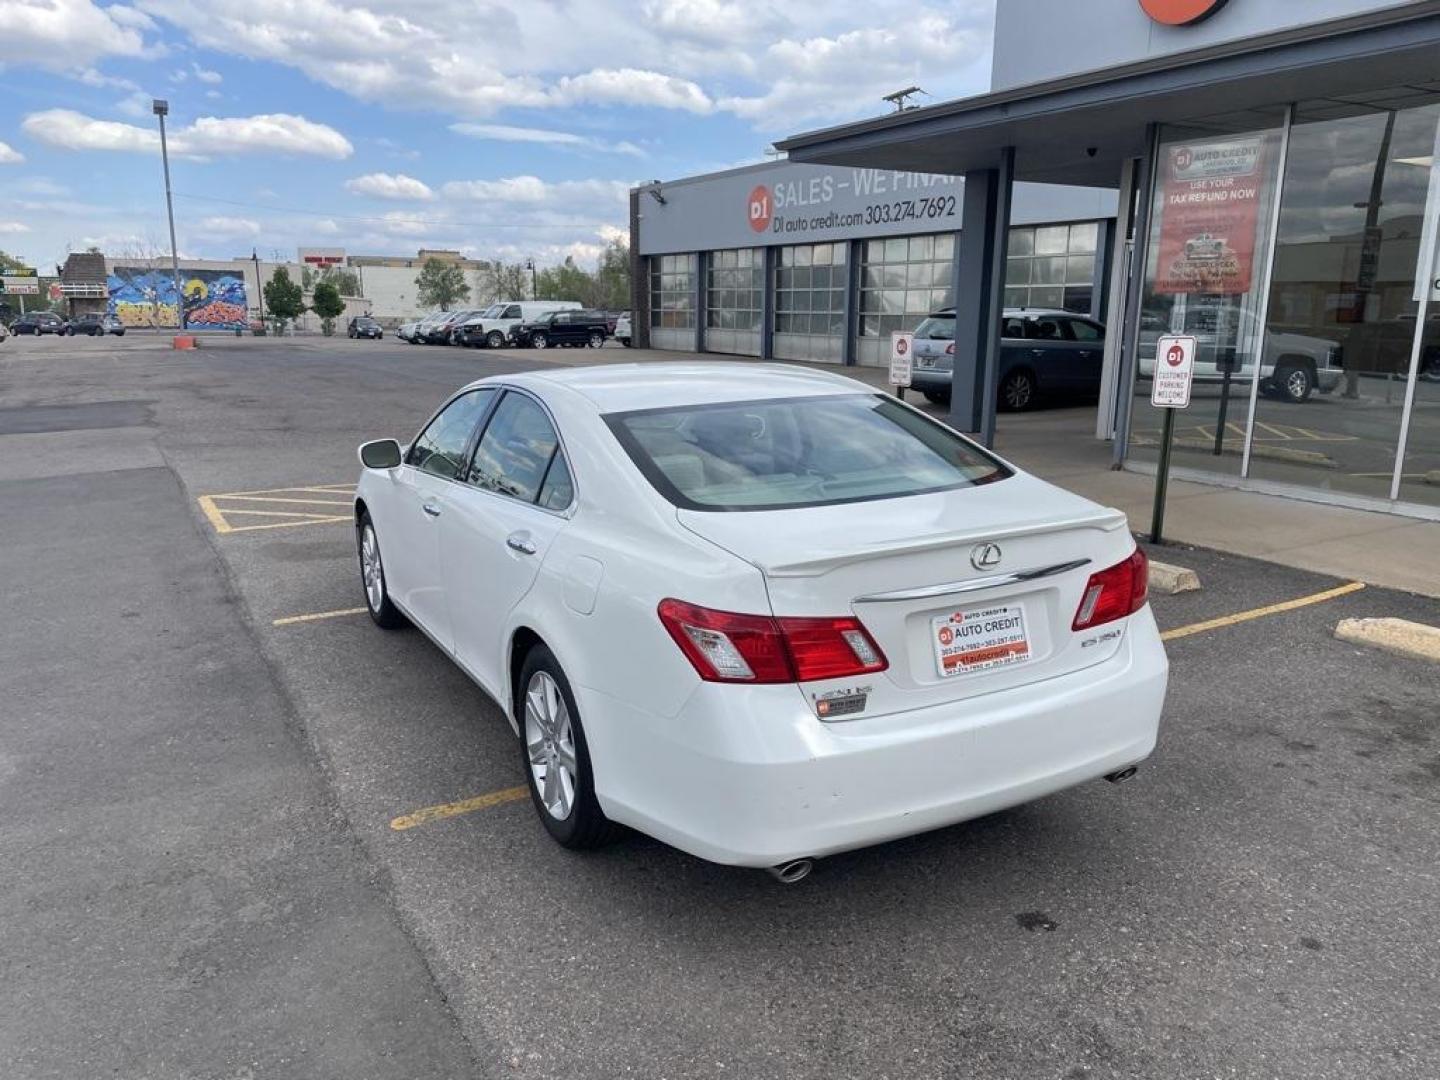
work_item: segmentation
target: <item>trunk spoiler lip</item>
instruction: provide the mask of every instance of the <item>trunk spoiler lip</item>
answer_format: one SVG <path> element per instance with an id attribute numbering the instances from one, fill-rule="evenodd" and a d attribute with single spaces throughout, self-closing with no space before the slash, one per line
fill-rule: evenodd
<path id="1" fill-rule="evenodd" d="M 1108 533 L 1126 527 L 1129 519 L 1116 509 L 1102 508 L 1088 513 L 1000 527 L 953 531 L 909 541 L 903 540 L 849 549 L 798 561 L 772 564 L 751 554 L 740 554 L 717 536 L 710 536 L 696 528 L 687 527 L 755 566 L 770 578 L 793 578 L 817 576 L 850 564 L 882 556 L 900 556 L 923 553 L 969 543 L 996 542 L 1069 529 L 1095 529 Z"/>
<path id="2" fill-rule="evenodd" d="M 1089 558 L 1081 558 L 1044 567 L 959 581 L 857 597 L 852 602 L 856 604 L 897 602 L 936 598 L 984 590 L 1004 585 L 1023 583 L 1059 575 L 1088 565 L 1093 561 Z"/>

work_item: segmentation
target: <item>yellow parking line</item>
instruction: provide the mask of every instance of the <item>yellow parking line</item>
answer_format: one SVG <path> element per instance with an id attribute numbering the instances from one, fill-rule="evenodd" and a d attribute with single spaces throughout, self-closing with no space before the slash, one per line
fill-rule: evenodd
<path id="1" fill-rule="evenodd" d="M 243 496 L 221 495 L 212 497 L 239 501 L 246 503 L 275 503 L 309 505 L 352 506 L 350 501 L 341 501 L 312 498 L 291 498 L 268 496 Z"/>
<path id="2" fill-rule="evenodd" d="M 1365 584 L 1358 582 L 1351 582 L 1345 585 L 1302 597 L 1184 626 L 1163 632 L 1160 638 L 1167 641 L 1185 637 L 1324 602 L 1365 589 Z"/>
<path id="3" fill-rule="evenodd" d="M 514 787 L 503 789 L 460 801 L 428 807 L 391 819 L 390 826 L 392 830 L 403 831 L 424 824 L 523 799 L 528 796 L 529 790 L 526 784 Z"/>
<path id="4" fill-rule="evenodd" d="M 284 626 L 362 614 L 366 613 L 367 609 L 362 607 L 296 615 L 272 620 L 272 626 Z"/>
<path id="5" fill-rule="evenodd" d="M 211 496 L 200 496 L 197 500 L 203 512 L 218 534 L 225 534 L 231 532 L 232 528 L 224 518 L 214 504 Z"/>

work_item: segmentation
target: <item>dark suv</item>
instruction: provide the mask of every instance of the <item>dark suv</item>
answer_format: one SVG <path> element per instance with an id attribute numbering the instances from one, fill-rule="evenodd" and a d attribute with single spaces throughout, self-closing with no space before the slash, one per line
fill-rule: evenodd
<path id="1" fill-rule="evenodd" d="M 348 326 L 348 336 L 353 339 L 358 338 L 383 339 L 383 329 L 377 321 L 369 316 L 357 316 L 350 320 Z"/>
<path id="2" fill-rule="evenodd" d="M 602 347 L 609 332 L 607 315 L 603 312 L 574 310 L 548 313 L 533 321 L 520 324 L 510 330 L 510 344 L 521 347 L 546 348 L 552 346 L 573 347 L 577 346 Z"/>
<path id="3" fill-rule="evenodd" d="M 1007 309 L 1003 312 L 997 382 L 1000 408 L 1016 412 L 1031 408 L 1042 394 L 1093 396 L 1099 392 L 1104 350 L 1105 327 L 1091 318 L 1062 309 Z M 938 310 L 920 324 L 914 334 L 912 385 L 933 402 L 949 401 L 955 350 L 955 315 L 953 307 Z"/>
<path id="4" fill-rule="evenodd" d="M 62 335 L 68 332 L 68 323 L 52 312 L 42 311 L 22 314 L 11 324 L 11 332 L 15 334 L 32 334 L 36 335 L 51 334 Z"/>

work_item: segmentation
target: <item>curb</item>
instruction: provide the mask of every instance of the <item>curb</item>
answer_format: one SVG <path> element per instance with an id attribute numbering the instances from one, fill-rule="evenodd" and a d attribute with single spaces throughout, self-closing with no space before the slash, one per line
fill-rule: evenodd
<path id="1" fill-rule="evenodd" d="M 1148 583 L 1149 590 L 1164 595 L 1172 595 L 1183 592 L 1200 590 L 1201 584 L 1196 572 L 1188 568 L 1151 560 L 1149 564 Z"/>
<path id="2" fill-rule="evenodd" d="M 1333 635 L 1339 640 L 1379 649 L 1414 659 L 1440 662 L 1440 628 L 1397 618 L 1384 617 L 1380 618 L 1356 618 L 1340 620 Z"/>

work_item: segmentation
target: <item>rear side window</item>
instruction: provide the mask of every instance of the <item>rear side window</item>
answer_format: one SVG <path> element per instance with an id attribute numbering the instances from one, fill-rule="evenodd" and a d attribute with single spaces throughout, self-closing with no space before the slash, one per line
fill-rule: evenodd
<path id="1" fill-rule="evenodd" d="M 467 482 L 482 489 L 510 496 L 525 502 L 535 502 L 558 449 L 558 437 L 545 412 L 534 400 L 523 394 L 509 392 L 497 407 L 480 440 L 467 476 Z"/>
<path id="2" fill-rule="evenodd" d="M 1003 465 L 949 429 L 883 395 L 864 393 L 667 408 L 606 415 L 606 422 L 639 469 L 665 498 L 681 508 L 711 511 L 772 510 L 893 498 L 989 483 L 1012 475 Z"/>
<path id="3" fill-rule="evenodd" d="M 1098 342 L 1104 340 L 1104 329 L 1097 324 L 1077 319 L 1070 319 L 1067 324 L 1074 340 L 1084 342 Z"/>
<path id="4" fill-rule="evenodd" d="M 406 459 L 407 464 L 429 473 L 449 479 L 458 479 L 463 467 L 465 453 L 476 425 L 496 391 L 492 389 L 483 389 L 464 394 L 456 398 L 440 412 L 410 446 Z"/>
<path id="5" fill-rule="evenodd" d="M 923 340 L 954 340 L 955 334 L 955 317 L 943 317 L 933 316 L 923 321 L 915 332 L 915 338 Z"/>

